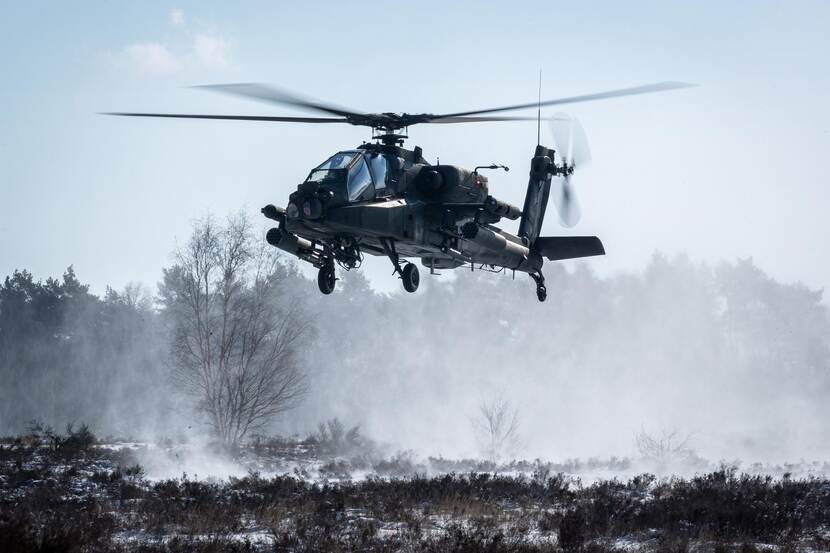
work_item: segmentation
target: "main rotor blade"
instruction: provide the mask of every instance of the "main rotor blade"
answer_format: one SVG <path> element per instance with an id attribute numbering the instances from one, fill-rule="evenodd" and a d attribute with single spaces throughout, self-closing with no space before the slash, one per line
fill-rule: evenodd
<path id="1" fill-rule="evenodd" d="M 464 117 L 441 117 L 434 120 L 428 119 L 422 122 L 427 123 L 434 123 L 438 124 L 455 123 L 482 122 L 514 121 L 537 120 L 537 117 L 522 117 L 500 116 Z M 543 120 L 547 120 L 547 118 L 542 118 Z"/>
<path id="2" fill-rule="evenodd" d="M 101 114 L 109 115 L 137 117 L 172 118 L 199 119 L 227 120 L 256 121 L 287 122 L 310 123 L 347 123 L 348 119 L 342 118 L 293 117 L 269 116 L 220 115 L 186 114 L 150 113 L 120 112 L 105 112 Z"/>
<path id="3" fill-rule="evenodd" d="M 635 87 L 615 90 L 598 93 L 523 104 L 462 112 L 438 115 L 434 116 L 434 119 L 472 115 L 539 107 L 600 100 L 604 99 L 650 93 L 696 86 L 695 84 L 679 82 L 661 82 Z"/>
<path id="4" fill-rule="evenodd" d="M 343 117 L 354 116 L 362 116 L 366 114 L 350 109 L 305 98 L 271 86 L 255 83 L 240 83 L 236 84 L 203 85 L 191 87 L 204 89 L 262 101 L 273 104 L 286 105 L 305 108 Z"/>

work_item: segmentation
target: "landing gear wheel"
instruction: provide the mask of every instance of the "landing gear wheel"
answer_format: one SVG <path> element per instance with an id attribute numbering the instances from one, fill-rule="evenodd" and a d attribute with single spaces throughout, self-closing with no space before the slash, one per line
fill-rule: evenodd
<path id="1" fill-rule="evenodd" d="M 334 264 L 325 264 L 319 269 L 317 281 L 319 289 L 322 293 L 327 295 L 332 293 L 335 287 L 336 279 Z"/>
<path id="2" fill-rule="evenodd" d="M 418 268 L 414 263 L 407 263 L 403 268 L 401 272 L 401 276 L 405 290 L 408 292 L 413 293 L 418 289 L 420 280 Z"/>
<path id="3" fill-rule="evenodd" d="M 545 285 L 545 279 L 540 270 L 535 273 L 530 273 L 530 277 L 533 279 L 537 286 L 536 291 L 538 300 L 541 302 L 545 302 L 547 295 L 547 291 Z"/>

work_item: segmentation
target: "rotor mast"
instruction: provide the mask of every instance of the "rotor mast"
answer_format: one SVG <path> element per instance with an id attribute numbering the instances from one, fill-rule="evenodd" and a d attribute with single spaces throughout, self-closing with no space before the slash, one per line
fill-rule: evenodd
<path id="1" fill-rule="evenodd" d="M 394 129 L 373 127 L 371 140 L 376 140 L 380 143 L 385 145 L 394 146 L 394 145 L 403 146 L 404 140 L 408 138 L 408 129 Z M 401 132 L 395 132 L 397 131 L 403 131 Z"/>

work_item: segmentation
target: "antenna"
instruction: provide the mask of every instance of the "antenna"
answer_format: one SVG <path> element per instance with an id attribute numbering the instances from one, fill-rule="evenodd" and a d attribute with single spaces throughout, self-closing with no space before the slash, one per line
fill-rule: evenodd
<path id="1" fill-rule="evenodd" d="M 542 71 L 540 67 L 539 76 L 538 96 L 537 113 L 537 146 L 540 145 L 540 138 L 541 116 L 541 91 L 542 75 Z"/>

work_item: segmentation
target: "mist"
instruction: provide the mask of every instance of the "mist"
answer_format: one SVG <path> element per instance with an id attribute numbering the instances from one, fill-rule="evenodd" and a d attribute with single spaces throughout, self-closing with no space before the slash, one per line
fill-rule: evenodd
<path id="1" fill-rule="evenodd" d="M 592 272 L 590 262 L 569 266 L 547 264 L 548 302 L 538 303 L 527 276 L 458 269 L 454 275 L 428 276 L 417 293 L 377 293 L 360 271 L 340 272 L 336 293 L 325 297 L 292 261 L 281 258 L 276 271 L 278 298 L 298 301 L 314 332 L 297 356 L 309 389 L 299 406 L 276 417 L 260 434 L 308 436 L 320 421 L 336 417 L 393 451 L 410 449 L 422 457 L 475 458 L 483 455 L 472 424 L 483 402 L 500 397 L 517 411 L 519 439 L 510 457 L 553 460 L 635 455 L 634 434 L 674 431 L 689 438 L 689 447 L 704 459 L 771 462 L 828 459 L 827 401 L 830 322 L 820 289 L 773 280 L 748 259 L 725 261 L 713 266 L 684 256 L 656 253 L 642 270 L 600 278 Z M 8 276 L 0 291 L 0 432 L 7 435 L 23 432 L 34 419 L 61 429 L 69 423 L 88 423 L 97 435 L 124 439 L 205 441 L 210 429 L 194 410 L 193 402 L 171 380 L 170 338 L 163 304 L 147 284 L 95 297 L 71 268 L 62 278 L 39 281 L 24 271 Z M 188 468 L 178 462 L 172 471 Z"/>
<path id="2" fill-rule="evenodd" d="M 555 265 L 547 269 L 549 301 L 539 305 L 526 278 L 460 270 L 452 283 L 429 278 L 430 287 L 420 296 L 373 296 L 358 273 L 344 280 L 342 295 L 318 300 L 317 309 L 329 307 L 314 351 L 312 395 L 296 414 L 305 414 L 299 420 L 321 418 L 327 411 L 364 424 L 370 435 L 433 454 L 473 457 L 477 452 L 469 421 L 484 398 L 505 397 L 519 410 L 523 448 L 517 454 L 529 458 L 560 459 L 570 457 L 633 455 L 633 435 L 641 429 L 651 432 L 673 429 L 690 436 L 694 449 L 706 458 L 771 461 L 826 457 L 827 375 L 827 313 L 820 294 L 799 284 L 781 284 L 769 278 L 748 259 L 711 267 L 678 255 L 670 258 L 657 253 L 641 272 L 598 279 L 584 263 L 570 271 Z"/>

